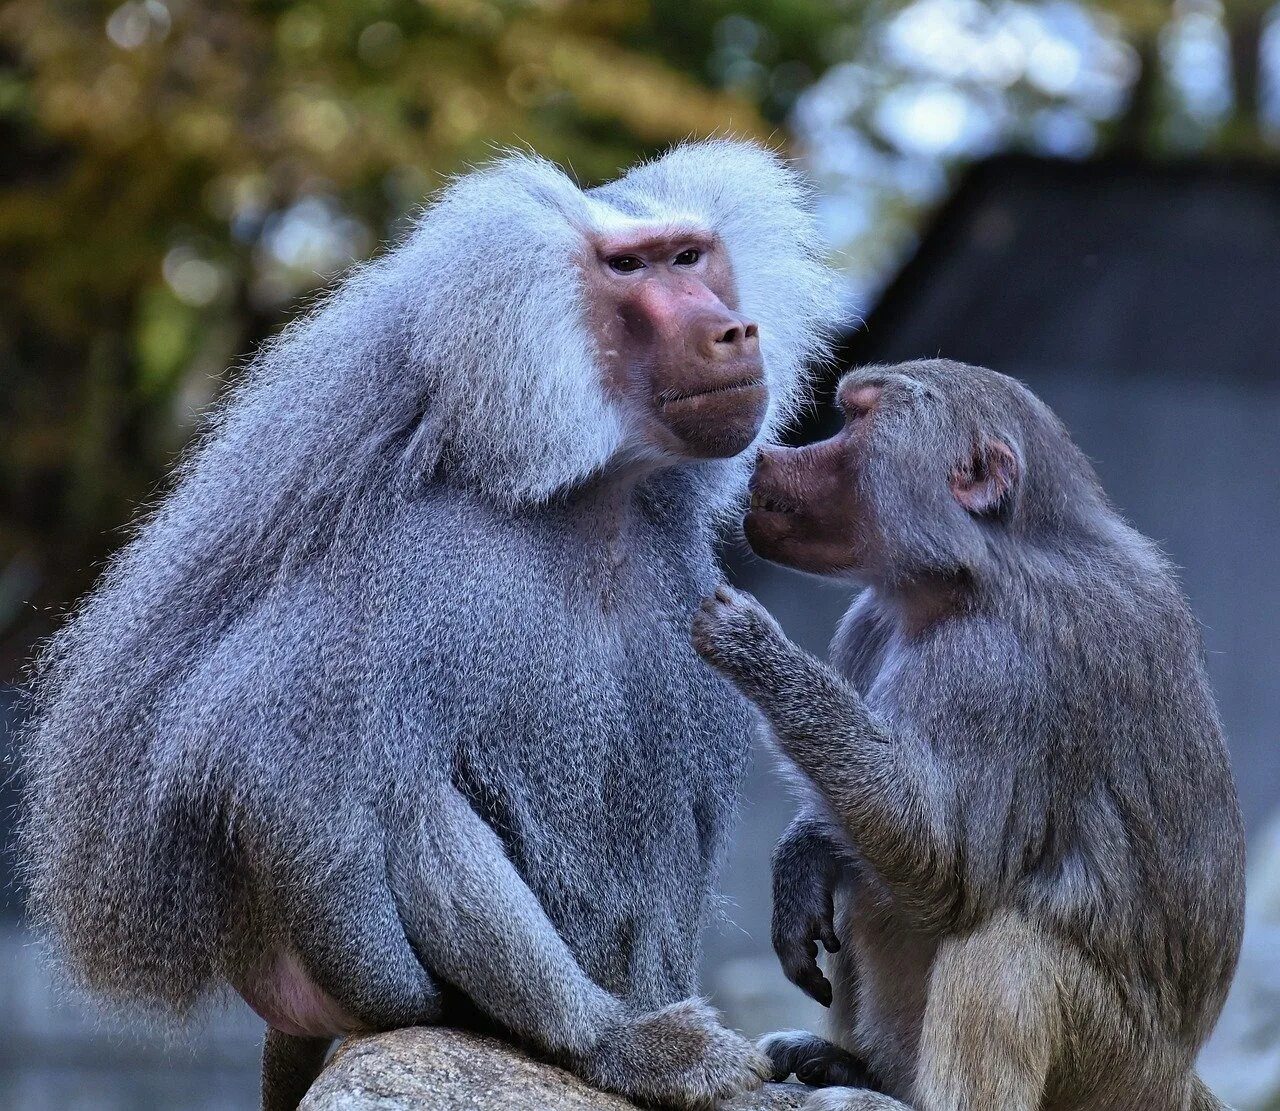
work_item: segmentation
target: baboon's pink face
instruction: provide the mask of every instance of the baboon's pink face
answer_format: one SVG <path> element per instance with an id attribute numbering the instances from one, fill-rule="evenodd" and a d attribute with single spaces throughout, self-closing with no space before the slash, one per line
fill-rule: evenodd
<path id="1" fill-rule="evenodd" d="M 728 458 L 744 450 L 757 436 L 767 411 L 768 396 L 756 324 L 736 311 L 737 295 L 730 262 L 720 242 L 707 234 L 661 232 L 598 239 L 581 263 L 586 276 L 590 327 L 596 341 L 607 390 L 639 413 L 644 435 L 654 446 L 670 453 L 689 458 Z"/>
<path id="2" fill-rule="evenodd" d="M 844 420 L 840 432 L 826 440 L 800 448 L 769 446 L 760 449 L 750 483 L 751 507 L 744 520 L 744 531 L 753 551 L 769 560 L 815 574 L 872 578 L 900 572 L 902 516 L 955 536 L 965 521 L 991 519 L 1019 481 L 1021 464 L 1015 450 L 993 431 L 959 431 L 953 413 L 934 401 L 932 414 L 890 375 L 881 381 L 878 367 L 844 376 L 834 398 Z"/>

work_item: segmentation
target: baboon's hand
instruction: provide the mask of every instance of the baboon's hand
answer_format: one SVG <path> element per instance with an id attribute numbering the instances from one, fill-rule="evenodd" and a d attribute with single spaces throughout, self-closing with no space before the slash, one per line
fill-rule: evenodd
<path id="1" fill-rule="evenodd" d="M 712 596 L 703 600 L 693 620 L 692 637 L 694 647 L 706 661 L 733 678 L 746 675 L 759 666 L 759 662 L 771 647 L 789 647 L 789 643 L 777 622 L 755 599 L 726 585 L 721 585 Z"/>
<path id="2" fill-rule="evenodd" d="M 775 862 L 771 936 L 773 945 L 787 978 L 803 991 L 825 1007 L 830 1007 L 833 998 L 832 986 L 817 963 L 819 942 L 831 954 L 841 948 L 834 926 L 834 903 L 833 878 L 822 860 L 800 858 L 791 866 L 781 866 Z"/>
<path id="3" fill-rule="evenodd" d="M 706 1111 L 742 1092 L 757 1089 L 772 1072 L 772 1064 L 751 1042 L 723 1026 L 714 1010 L 700 999 L 688 999 L 654 1012 L 640 1015 L 618 1025 L 578 1064 L 577 1071 L 589 1082 L 638 1102 L 689 1111 Z"/>

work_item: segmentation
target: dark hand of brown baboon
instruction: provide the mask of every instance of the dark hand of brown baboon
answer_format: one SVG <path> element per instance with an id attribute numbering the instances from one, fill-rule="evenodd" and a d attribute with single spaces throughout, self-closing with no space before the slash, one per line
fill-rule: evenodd
<path id="1" fill-rule="evenodd" d="M 800 814 L 790 825 L 775 849 L 773 857 L 773 900 L 771 938 L 774 949 L 789 980 L 826 1008 L 833 1002 L 833 987 L 818 965 L 819 943 L 831 955 L 842 947 L 835 928 L 834 896 L 845 869 L 821 819 Z"/>

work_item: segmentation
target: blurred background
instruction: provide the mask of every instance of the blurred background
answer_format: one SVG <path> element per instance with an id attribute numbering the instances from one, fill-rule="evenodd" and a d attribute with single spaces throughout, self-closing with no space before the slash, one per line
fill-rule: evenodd
<path id="1" fill-rule="evenodd" d="M 95 575 L 192 431 L 193 421 L 253 349 L 336 274 L 398 234 L 426 194 L 500 145 L 527 144 L 592 184 L 681 138 L 728 132 L 765 139 L 799 160 L 818 184 L 821 222 L 857 321 L 842 343 L 845 362 L 944 354 L 1022 376 L 1058 410 L 1097 465 L 1116 503 L 1175 558 L 1201 620 L 1250 829 L 1249 933 L 1237 986 L 1202 1068 L 1217 1091 L 1241 1109 L 1280 1108 L 1280 770 L 1272 751 L 1280 716 L 1280 586 L 1280 362 L 1280 17 L 1265 0 L 1042 0 L 340 0 L 238 4 L 184 0 L 11 0 L 0 12 L 0 738 L 10 763 L 23 661 Z M 173 1038 L 101 1018 L 60 993 L 34 957 L 6 855 L 0 880 L 0 1108 L 253 1108 L 259 1024 L 241 1007 Z M 791 808 L 763 756 L 757 759 L 706 958 L 705 985 L 733 1022 L 750 1031 L 820 1022 L 818 1010 L 784 982 L 769 951 L 767 855 Z M 822 652 L 849 594 L 765 567 L 736 548 L 725 553 L 734 576 L 762 597 L 799 641 Z M 819 405 L 796 437 L 820 436 L 830 415 Z M 0 796 L 0 836 L 7 845 L 14 792 Z"/>

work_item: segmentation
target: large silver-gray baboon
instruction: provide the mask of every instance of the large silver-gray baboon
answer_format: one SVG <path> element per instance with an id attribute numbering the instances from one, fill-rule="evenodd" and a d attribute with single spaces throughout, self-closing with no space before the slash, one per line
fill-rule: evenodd
<path id="1" fill-rule="evenodd" d="M 482 1022 L 571 1067 L 594 1084 L 646 1101 L 696 1107 L 759 1082 L 761 1057 L 692 996 L 699 941 L 745 760 L 752 715 L 742 698 L 693 654 L 686 632 L 696 603 L 721 579 L 713 552 L 718 522 L 745 488 L 745 449 L 767 437 L 796 404 L 802 366 L 818 352 L 834 300 L 799 182 L 777 158 L 752 145 L 721 141 L 682 147 L 604 187 L 583 191 L 551 163 L 516 154 L 457 181 L 430 207 L 403 244 L 348 277 L 326 301 L 262 351 L 154 511 L 41 659 L 26 761 L 29 807 L 22 834 L 33 906 L 77 980 L 99 994 L 184 1012 L 225 981 L 268 1021 L 263 1098 L 277 1107 L 297 1102 L 334 1035 L 417 1023 Z"/>
<path id="2" fill-rule="evenodd" d="M 1194 1073 L 1195 1057 L 1221 1010 L 1240 950 L 1244 901 L 1242 824 L 1223 736 L 1201 658 L 1200 632 L 1165 557 L 1112 510 L 1092 468 L 1050 409 L 1018 382 L 988 370 L 937 360 L 854 371 L 837 390 L 845 427 L 833 438 L 802 449 L 765 448 L 760 454 L 745 532 L 758 554 L 809 573 L 852 579 L 867 585 L 839 627 L 829 668 L 794 646 L 753 601 L 722 586 L 696 618 L 697 646 L 762 709 L 805 797 L 774 858 L 774 942 L 789 978 L 831 1008 L 832 1043 L 803 1032 L 775 1034 L 763 1043 L 778 1070 L 827 1087 L 807 1104 L 811 1111 L 1208 1111 L 1221 1106 Z M 830 982 L 816 964 L 819 942 L 833 952 Z"/>

